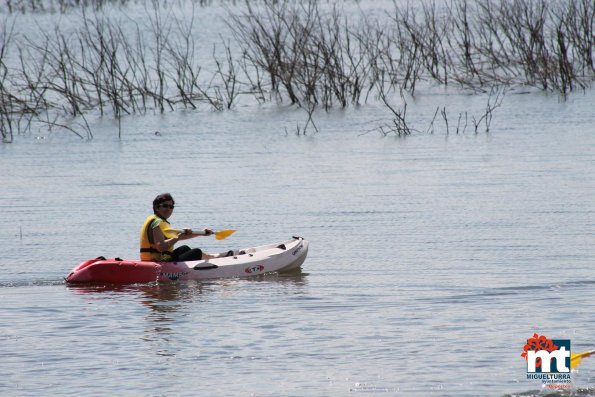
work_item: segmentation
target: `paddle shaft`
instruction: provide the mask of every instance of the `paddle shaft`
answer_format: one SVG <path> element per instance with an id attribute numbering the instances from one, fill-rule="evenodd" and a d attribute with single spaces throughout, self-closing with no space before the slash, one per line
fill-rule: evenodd
<path id="1" fill-rule="evenodd" d="M 226 238 L 235 232 L 235 230 L 227 229 L 229 230 L 223 230 L 214 232 L 211 234 L 214 234 L 217 240 L 221 240 Z M 204 231 L 202 232 L 193 232 L 189 235 L 194 236 L 208 236 L 208 235 L 207 233 L 206 235 Z M 184 230 L 174 229 L 170 229 L 168 230 L 182 235 L 185 235 Z"/>
<path id="2" fill-rule="evenodd" d="M 204 231 L 198 232 L 193 231 L 193 232 L 188 235 L 197 236 L 208 236 Z M 169 231 L 183 235 L 185 235 L 187 234 L 183 231 L 185 230 L 173 229 L 168 229 Z M 214 232 L 213 233 L 214 235 Z"/>

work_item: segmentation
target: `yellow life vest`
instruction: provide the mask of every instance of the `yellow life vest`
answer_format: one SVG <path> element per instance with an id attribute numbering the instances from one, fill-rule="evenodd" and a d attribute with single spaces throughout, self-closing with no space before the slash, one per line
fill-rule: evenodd
<path id="1" fill-rule="evenodd" d="M 149 215 L 146 219 L 141 228 L 140 233 L 140 259 L 143 261 L 170 261 L 172 257 L 173 246 L 163 252 L 158 250 L 153 239 L 152 229 L 158 226 L 166 240 L 177 235 L 173 232 L 169 231 L 171 227 L 168 221 L 156 215 Z"/>

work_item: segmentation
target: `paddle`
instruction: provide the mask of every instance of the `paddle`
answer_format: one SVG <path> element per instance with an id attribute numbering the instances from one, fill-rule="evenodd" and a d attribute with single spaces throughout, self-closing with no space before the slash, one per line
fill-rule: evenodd
<path id="1" fill-rule="evenodd" d="M 227 230 L 223 230 L 214 232 L 215 238 L 218 240 L 222 240 L 228 237 L 233 234 L 237 230 L 228 229 Z M 170 231 L 175 233 L 182 234 L 184 233 L 184 230 L 172 229 L 167 229 Z M 205 236 L 204 232 L 193 232 L 192 235 L 201 236 Z"/>
<path id="2" fill-rule="evenodd" d="M 575 369 L 580 363 L 583 358 L 588 357 L 594 354 L 595 354 L 595 350 L 590 351 L 581 353 L 571 353 L 571 363 L 570 365 L 571 369 Z"/>

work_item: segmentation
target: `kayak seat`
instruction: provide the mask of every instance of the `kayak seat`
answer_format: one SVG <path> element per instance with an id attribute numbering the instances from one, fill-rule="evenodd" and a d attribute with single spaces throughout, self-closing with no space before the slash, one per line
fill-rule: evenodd
<path id="1" fill-rule="evenodd" d="M 284 250 L 286 250 L 287 249 L 285 245 L 286 244 L 281 244 L 275 248 L 278 248 Z"/>
<path id="2" fill-rule="evenodd" d="M 234 254 L 233 250 L 229 250 L 226 254 L 225 257 L 235 256 L 234 255 Z"/>

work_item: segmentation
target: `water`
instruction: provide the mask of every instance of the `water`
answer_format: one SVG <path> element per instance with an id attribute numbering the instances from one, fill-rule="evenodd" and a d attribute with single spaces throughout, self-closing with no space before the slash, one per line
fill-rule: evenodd
<path id="1" fill-rule="evenodd" d="M 287 106 L 241 104 L 229 112 L 174 112 L 124 117 L 122 139 L 117 138 L 117 126 L 108 119 L 90 119 L 95 139 L 86 142 L 66 132 L 35 132 L 0 146 L 0 208 L 6 220 L 0 238 L 5 243 L 0 268 L 0 395 L 243 396 L 499 396 L 512 393 L 538 394 L 540 383 L 526 379 L 526 363 L 520 356 L 524 343 L 534 332 L 572 341 L 574 352 L 595 349 L 594 285 L 595 175 L 595 98 L 590 90 L 561 101 L 554 95 L 509 93 L 495 114 L 490 134 L 446 134 L 443 128 L 401 139 L 371 131 L 391 116 L 375 103 L 314 116 L 320 132 L 295 135 L 296 124 L 305 124 L 305 112 Z M 238 232 L 225 241 L 202 238 L 191 242 L 210 252 L 268 243 L 299 234 L 310 241 L 310 251 L 301 274 L 288 276 L 270 275 L 255 279 L 126 286 L 67 286 L 61 280 L 77 262 L 100 255 L 136 258 L 139 230 L 155 194 L 171 191 L 177 203 L 171 223 L 180 227 L 237 228 Z M 479 115 L 487 97 L 432 89 L 421 93 L 407 113 L 424 132 L 437 106 L 447 106 L 453 116 L 464 110 Z M 586 358 L 572 377 L 576 388 L 595 388 L 595 358 Z"/>
<path id="2" fill-rule="evenodd" d="M 65 133 L 38 139 L 27 135 L 0 147 L 2 196 L 0 202 L 7 223 L 0 233 L 5 246 L 1 264 L 0 389 L 6 395 L 75 395 L 184 395 L 326 396 L 331 395 L 493 396 L 539 389 L 539 383 L 525 379 L 526 364 L 520 355 L 525 340 L 535 332 L 572 341 L 574 351 L 593 349 L 593 304 L 594 156 L 595 133 L 591 92 L 561 104 L 556 97 L 510 95 L 497 115 L 492 134 L 446 136 L 443 132 L 400 139 L 362 132 L 384 115 L 381 108 L 372 106 L 318 115 L 320 133 L 297 137 L 290 129 L 304 115 L 300 110 L 244 108 L 224 113 L 172 113 L 127 119 L 123 138 L 119 141 L 109 121 L 96 121 L 94 141 L 84 141 Z M 60 281 L 78 261 L 98 255 L 136 257 L 138 230 L 156 193 L 170 191 L 176 199 L 173 225 L 238 229 L 227 241 L 197 240 L 208 252 L 271 242 L 297 234 L 311 240 L 311 249 L 301 275 L 164 285 L 71 287 Z M 572 379 L 576 387 L 593 387 L 595 360 L 586 359 Z M 452 96 L 453 107 L 482 101 L 463 96 Z M 425 99 L 440 103 L 440 95 Z"/>

